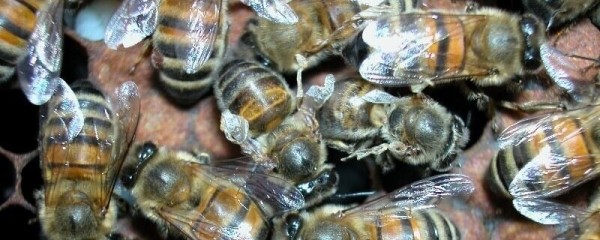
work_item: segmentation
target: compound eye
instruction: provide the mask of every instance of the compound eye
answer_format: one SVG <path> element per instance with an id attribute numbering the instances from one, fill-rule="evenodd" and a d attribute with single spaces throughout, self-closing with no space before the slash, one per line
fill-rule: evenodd
<path id="1" fill-rule="evenodd" d="M 143 162 L 144 162 L 152 157 L 158 150 L 157 146 L 154 143 L 150 142 L 146 142 L 140 147 L 137 153 L 137 155 L 138 161 Z"/>

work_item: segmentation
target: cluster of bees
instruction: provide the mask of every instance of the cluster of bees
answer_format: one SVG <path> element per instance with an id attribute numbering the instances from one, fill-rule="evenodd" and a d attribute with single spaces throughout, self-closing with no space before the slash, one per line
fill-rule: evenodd
<path id="1" fill-rule="evenodd" d="M 104 239 L 112 235 L 119 212 L 114 198 L 121 198 L 141 214 L 174 235 L 195 239 L 401 239 L 411 237 L 422 239 L 461 239 L 460 229 L 435 206 L 442 198 L 468 194 L 476 190 L 467 175 L 446 173 L 457 166 L 456 158 L 469 142 L 469 123 L 424 93 L 429 89 L 455 84 L 484 109 L 497 103 L 484 92 L 486 87 L 518 84 L 526 77 L 546 70 L 568 94 L 579 95 L 582 87 L 567 83 L 558 66 L 550 61 L 558 51 L 546 40 L 549 33 L 589 14 L 596 14 L 600 1 L 560 1 L 522 0 L 529 13 L 521 15 L 471 2 L 453 2 L 452 8 L 436 8 L 434 2 L 397 0 L 265 1 L 241 0 L 258 14 L 248 22 L 238 46 L 228 46 L 228 1 L 213 0 L 125 0 L 109 22 L 104 41 L 109 48 L 129 47 L 146 39 L 152 45 L 152 62 L 164 92 L 183 106 L 193 104 L 212 90 L 222 114 L 220 127 L 228 140 L 240 146 L 245 158 L 214 160 L 206 153 L 168 149 L 151 142 L 133 143 L 140 112 L 140 95 L 135 82 L 125 82 L 112 93 L 105 93 L 86 80 L 68 84 L 60 78 L 63 11 L 68 12 L 85 1 L 3 1 L 9 10 L 0 12 L 1 59 L 0 80 L 6 81 L 16 74 L 25 95 L 34 104 L 44 104 L 40 119 L 40 156 L 44 187 L 37 196 L 39 217 L 45 236 L 50 239 Z M 527 118 L 505 129 L 498 135 L 499 151 L 490 164 L 490 184 L 499 193 L 513 200 L 514 207 L 525 216 L 543 224 L 569 224 L 559 237 L 589 239 L 600 236 L 600 197 L 595 198 L 587 211 L 549 200 L 600 175 L 599 106 L 578 101 L 577 107 L 531 103 L 503 103 L 498 106 L 530 111 L 553 109 L 548 113 Z M 438 173 L 355 206 L 320 205 L 336 193 L 340 179 L 328 159 L 328 149 L 336 149 L 351 158 L 372 160 L 384 173 L 395 169 L 399 163 L 417 166 Z M 328 74 L 322 86 L 313 85 L 304 92 L 302 71 L 315 67 L 331 56 L 340 56 L 347 65 L 356 70 L 355 75 L 339 80 Z M 296 92 L 292 91 L 284 75 L 296 73 Z M 411 90 L 398 96 L 394 89 Z"/>

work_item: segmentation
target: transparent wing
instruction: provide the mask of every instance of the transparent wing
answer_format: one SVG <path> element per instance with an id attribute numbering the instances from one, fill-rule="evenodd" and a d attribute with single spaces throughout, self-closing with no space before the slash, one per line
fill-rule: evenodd
<path id="1" fill-rule="evenodd" d="M 600 170 L 594 167 L 600 163 L 600 154 L 589 154 L 578 156 L 565 156 L 561 154 L 555 154 L 551 153 L 551 149 L 547 148 L 542 151 L 532 160 L 525 165 L 517 174 L 509 186 L 509 191 L 512 196 L 516 198 L 543 198 L 555 196 L 565 192 L 600 175 Z"/>
<path id="2" fill-rule="evenodd" d="M 439 200 L 446 197 L 464 194 L 469 194 L 474 190 L 474 186 L 469 177 L 459 174 L 443 174 L 421 180 L 396 190 L 381 197 L 369 201 L 353 208 L 348 209 L 343 212 L 341 216 L 346 217 L 354 216 L 358 217 L 367 218 L 378 216 L 387 213 L 392 213 L 398 217 L 407 217 L 405 211 L 409 211 L 431 208 L 435 206 Z"/>
<path id="3" fill-rule="evenodd" d="M 298 18 L 294 11 L 285 1 L 281 0 L 239 0 L 244 4 L 251 7 L 257 14 L 259 16 L 278 23 L 289 24 L 293 24 L 298 22 Z"/>
<path id="4" fill-rule="evenodd" d="M 199 240 L 210 239 L 215 239 L 234 240 L 241 239 L 248 240 L 253 239 L 251 226 L 232 226 L 225 222 L 220 222 L 220 218 L 214 217 L 210 218 L 203 213 L 196 209 L 187 210 L 182 210 L 174 208 L 165 208 L 167 207 L 156 210 L 159 216 L 183 233 L 189 239 Z M 230 198 L 241 202 L 245 199 L 240 199 L 238 195 L 231 195 Z"/>
<path id="5" fill-rule="evenodd" d="M 34 104 L 39 105 L 43 104 L 48 101 L 57 88 L 61 85 L 60 72 L 62 61 L 62 39 L 63 35 L 62 28 L 63 1 L 48 1 L 44 8 L 40 9 L 37 14 L 36 26 L 29 40 L 27 48 L 27 53 L 24 59 L 20 61 L 17 65 L 18 76 L 21 87 L 29 101 Z"/>
<path id="6" fill-rule="evenodd" d="M 600 120 L 600 106 L 596 105 L 572 110 L 552 113 L 523 120 L 512 125 L 502 132 L 499 138 L 500 147 L 509 151 L 513 148 L 528 148 L 532 158 L 522 160 L 528 163 L 519 171 L 510 185 L 509 190 L 514 197 L 523 198 L 532 198 L 554 196 L 566 191 L 598 175 L 600 171 L 595 167 L 600 161 L 600 155 L 591 148 L 586 147 L 587 141 L 594 136 L 593 130 Z"/>
<path id="7" fill-rule="evenodd" d="M 566 224 L 571 225 L 585 218 L 589 214 L 586 212 L 575 208 L 571 206 L 541 199 L 514 199 L 513 202 L 514 208 L 523 215 L 536 222 L 547 225 Z"/>
<path id="8" fill-rule="evenodd" d="M 362 62 L 359 71 L 362 77 L 374 83 L 387 86 L 403 86 L 421 84 L 459 78 L 465 78 L 475 75 L 489 75 L 489 70 L 473 61 L 464 61 L 465 35 L 464 28 L 476 27 L 483 21 L 487 21 L 485 16 L 479 15 L 442 15 L 435 13 L 406 13 L 381 17 L 376 20 L 367 22 L 362 35 L 363 39 L 374 51 Z M 443 45 L 452 45 L 446 51 L 440 50 Z M 437 65 L 441 60 L 445 61 L 443 65 Z M 443 28 L 436 28 L 437 25 L 443 25 Z M 469 72 L 464 72 L 463 69 L 469 69 Z"/>
<path id="9" fill-rule="evenodd" d="M 107 25 L 104 40 L 107 46 L 112 49 L 116 49 L 119 45 L 123 45 L 126 48 L 135 45 L 153 33 L 156 28 L 158 20 L 158 0 L 125 0 L 112 17 Z"/>
<path id="10" fill-rule="evenodd" d="M 268 218 L 290 210 L 298 209 L 304 206 L 304 198 L 300 191 L 288 181 L 275 175 L 271 172 L 272 166 L 267 163 L 253 161 L 249 158 L 237 158 L 239 159 L 222 160 L 217 162 L 212 166 L 205 166 L 195 169 L 195 173 L 210 176 L 204 179 L 210 179 L 216 177 L 223 179 L 243 189 L 248 193 L 248 194 L 263 211 Z M 212 184 L 220 184 L 216 182 Z"/>
<path id="11" fill-rule="evenodd" d="M 115 123 L 118 128 L 118 135 L 114 140 L 112 147 L 114 147 L 111 158 L 113 159 L 112 165 L 108 169 L 103 175 L 108 180 L 105 186 L 103 186 L 103 191 L 108 197 L 105 201 L 105 206 L 107 206 L 113 189 L 118 178 L 118 175 L 128 149 L 133 139 L 136 130 L 140 112 L 140 95 L 136 84 L 131 81 L 127 81 L 119 86 L 112 95 L 108 99 L 110 105 L 113 113 L 113 123 Z"/>
<path id="12" fill-rule="evenodd" d="M 221 23 L 221 7 L 222 1 L 218 0 L 194 0 L 191 4 L 190 10 L 185 13 L 183 17 L 185 20 L 185 29 L 186 33 L 182 40 L 183 44 L 179 44 L 175 46 L 175 53 L 178 59 L 184 59 L 184 68 L 187 74 L 191 74 L 197 72 L 202 65 L 207 61 L 211 54 L 214 46 L 219 29 L 223 23 Z"/>

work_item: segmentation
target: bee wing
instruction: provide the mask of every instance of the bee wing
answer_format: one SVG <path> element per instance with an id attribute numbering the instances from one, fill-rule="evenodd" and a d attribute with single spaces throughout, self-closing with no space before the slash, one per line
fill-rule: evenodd
<path id="1" fill-rule="evenodd" d="M 567 111 L 556 112 L 525 119 L 510 126 L 501 133 L 498 141 L 501 148 L 509 150 L 522 144 L 531 144 L 538 146 L 533 158 L 519 171 L 509 186 L 510 193 L 515 197 L 523 198 L 546 197 L 559 194 L 598 175 L 600 171 L 594 167 L 599 162 L 600 156 L 580 147 L 592 133 L 587 132 L 593 130 L 600 117 L 600 107 L 596 105 Z"/>
<path id="2" fill-rule="evenodd" d="M 46 106 L 41 108 L 40 121 L 40 129 L 43 129 L 43 124 L 50 120 L 58 122 L 59 127 L 53 131 L 49 136 L 39 136 L 42 138 L 51 138 L 55 141 L 59 141 L 61 145 L 65 145 L 72 141 L 80 132 L 83 126 L 84 118 L 79 103 L 75 94 L 65 81 L 59 78 L 58 84 L 59 84 L 54 93 L 47 103 Z"/>
<path id="3" fill-rule="evenodd" d="M 362 5 L 373 6 L 377 6 L 385 2 L 385 0 L 353 0 L 351 1 L 356 2 Z"/>
<path id="4" fill-rule="evenodd" d="M 189 11 L 184 14 L 183 19 L 185 19 L 186 26 L 181 26 L 185 28 L 186 33 L 182 38 L 182 44 L 178 44 L 174 47 L 176 58 L 184 60 L 184 69 L 188 75 L 197 72 L 202 65 L 207 61 L 211 54 L 214 46 L 219 29 L 224 23 L 221 22 L 221 11 L 222 1 L 194 0 Z"/>
<path id="5" fill-rule="evenodd" d="M 136 84 L 131 81 L 127 81 L 119 86 L 109 98 L 108 100 L 111 106 L 113 113 L 113 118 L 112 122 L 117 124 L 118 128 L 118 135 L 108 147 L 113 147 L 111 167 L 110 165 L 108 169 L 118 169 L 114 171 L 107 170 L 104 177 L 109 180 L 103 188 L 103 196 L 106 196 L 103 206 L 107 206 L 109 202 L 112 191 L 118 178 L 118 176 L 128 148 L 134 136 L 139 118 L 140 108 L 140 95 Z"/>
<path id="6" fill-rule="evenodd" d="M 257 141 L 249 136 L 249 124 L 247 120 L 237 115 L 233 114 L 228 110 L 224 110 L 221 115 L 220 129 L 224 132 L 226 138 L 230 141 L 236 144 L 240 145 L 241 149 L 243 153 L 249 156 L 253 156 L 259 159 L 263 159 L 265 157 L 261 150 L 261 143 Z"/>
<path id="7" fill-rule="evenodd" d="M 587 103 L 591 102 L 594 95 L 593 92 L 596 82 L 586 77 L 584 71 L 575 65 L 573 61 L 570 58 L 548 43 L 545 43 L 540 46 L 540 55 L 544 64 L 546 71 L 556 85 L 566 91 L 575 101 Z"/>
<path id="8" fill-rule="evenodd" d="M 371 103 L 382 104 L 387 104 L 395 102 L 399 100 L 400 99 L 382 90 L 377 89 L 373 89 L 363 96 L 362 99 L 366 101 Z"/>
<path id="9" fill-rule="evenodd" d="M 445 16 L 435 13 L 406 13 L 404 14 L 385 15 L 374 21 L 368 21 L 362 35 L 363 40 L 375 50 L 360 64 L 359 71 L 362 77 L 371 82 L 386 86 L 403 86 L 429 83 L 433 81 L 441 81 L 476 75 L 489 75 L 489 70 L 477 65 L 477 62 L 461 61 L 464 57 L 464 33 L 463 29 L 486 20 L 484 15 L 453 15 Z M 469 76 L 462 76 L 461 70 L 469 67 Z M 446 26 L 435 28 L 432 24 Z M 452 44 L 456 46 L 448 46 Z"/>
<path id="10" fill-rule="evenodd" d="M 302 193 L 288 181 L 275 175 L 271 172 L 272 166 L 267 162 L 257 162 L 253 161 L 249 158 L 234 159 L 219 161 L 217 165 L 211 166 L 205 166 L 196 170 L 198 174 L 202 174 L 209 175 L 223 179 L 243 189 L 254 199 L 256 204 L 260 206 L 266 216 L 273 216 L 291 210 L 298 209 L 304 206 L 304 199 Z"/>
<path id="11" fill-rule="evenodd" d="M 509 186 L 509 191 L 512 196 L 516 198 L 544 198 L 558 195 L 594 178 L 600 174 L 600 170 L 594 167 L 600 163 L 600 154 L 589 154 L 569 157 L 562 154 L 555 154 L 551 153 L 549 148 L 541 152 L 532 160 L 525 165 L 517 174 Z"/>
<path id="12" fill-rule="evenodd" d="M 207 239 L 217 239 L 232 240 L 241 239 L 248 240 L 253 239 L 250 228 L 242 228 L 239 226 L 231 226 L 221 223 L 213 221 L 203 216 L 204 213 L 201 212 L 196 209 L 187 210 L 182 210 L 174 208 L 163 207 L 163 208 L 156 210 L 159 216 L 173 226 L 186 235 L 188 239 L 200 240 Z M 236 199 L 233 201 L 242 202 L 246 199 L 241 199 L 237 196 L 231 194 L 231 199 Z"/>
<path id="13" fill-rule="evenodd" d="M 399 217 L 405 218 L 409 216 L 404 212 L 435 207 L 438 201 L 445 197 L 463 194 L 469 194 L 474 190 L 474 186 L 469 177 L 461 174 L 442 174 L 418 181 L 389 193 L 385 195 L 344 211 L 341 216 L 345 217 L 350 216 L 354 216 L 362 218 L 380 216 L 385 213 L 392 213 Z"/>
<path id="14" fill-rule="evenodd" d="M 133 46 L 152 34 L 157 26 L 158 19 L 158 0 L 125 0 L 111 18 L 106 28 L 104 41 L 109 48 L 115 49 L 121 44 L 126 48 Z"/>
<path id="15" fill-rule="evenodd" d="M 29 101 L 37 105 L 41 105 L 48 101 L 59 85 L 61 85 L 60 72 L 62 61 L 62 39 L 63 35 L 62 28 L 63 1 L 49 1 L 37 14 L 37 22 L 35 28 L 30 37 L 25 58 L 20 61 L 17 65 L 18 76 L 21 87 Z"/>
<path id="16" fill-rule="evenodd" d="M 265 18 L 274 22 L 285 24 L 293 24 L 298 22 L 298 18 L 294 11 L 294 10 L 286 3 L 290 1 L 276 0 L 239 0 L 244 4 L 251 7 L 256 12 L 258 16 Z"/>
<path id="17" fill-rule="evenodd" d="M 547 225 L 568 224 L 573 224 L 587 218 L 588 213 L 580 210 L 571 206 L 550 201 L 541 199 L 520 199 L 518 198 L 513 200 L 513 204 L 516 210 L 520 212 L 523 215 L 536 222 Z"/>

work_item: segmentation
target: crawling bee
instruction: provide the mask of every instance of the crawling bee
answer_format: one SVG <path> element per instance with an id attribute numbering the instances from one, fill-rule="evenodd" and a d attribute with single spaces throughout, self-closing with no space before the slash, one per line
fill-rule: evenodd
<path id="1" fill-rule="evenodd" d="M 522 0 L 524 7 L 534 14 L 535 14 L 543 20 L 548 29 L 555 29 L 564 25 L 572 21 L 590 11 L 596 7 L 600 1 L 596 0 L 567 0 L 553 1 L 531 0 Z"/>
<path id="2" fill-rule="evenodd" d="M 136 85 L 132 82 L 126 82 L 116 91 L 116 95 L 110 99 L 87 81 L 73 83 L 73 89 L 79 103 L 76 107 L 63 104 L 62 95 L 58 94 L 53 96 L 48 103 L 48 109 L 41 116 L 42 127 L 40 135 L 42 176 L 44 181 L 44 191 L 38 193 L 39 217 L 45 235 L 50 239 L 104 239 L 111 231 L 116 219 L 116 211 L 115 204 L 111 203 L 111 195 L 126 152 L 135 132 L 139 115 L 140 101 Z M 72 131 L 72 122 L 76 113 L 75 108 L 80 108 L 83 116 L 81 131 Z"/>
<path id="3" fill-rule="evenodd" d="M 224 161 L 219 165 L 207 165 L 208 159 L 204 154 L 194 155 L 190 153 L 159 148 L 153 142 L 147 142 L 137 147 L 126 161 L 121 178 L 125 187 L 129 188 L 143 214 L 160 225 L 173 229 L 190 239 L 266 239 L 270 231 L 269 218 L 285 211 L 302 207 L 304 202 L 301 194 L 284 180 L 265 174 L 263 166 L 248 162 L 243 159 Z"/>
<path id="4" fill-rule="evenodd" d="M 563 193 L 577 186 L 598 176 L 600 171 L 598 154 L 600 150 L 600 145 L 598 144 L 600 124 L 600 106 L 595 105 L 566 111 L 562 111 L 526 118 L 510 126 L 503 131 L 498 138 L 501 149 L 494 157 L 490 166 L 490 177 L 493 189 L 506 197 L 527 198 L 552 197 Z"/>
<path id="5" fill-rule="evenodd" d="M 437 171 L 446 171 L 452 167 L 452 163 L 460 149 L 465 146 L 468 140 L 468 130 L 461 119 L 457 116 L 450 113 L 442 106 L 424 95 L 407 96 L 399 98 L 393 96 L 383 91 L 378 87 L 358 78 L 354 78 L 344 81 L 340 81 L 336 83 L 333 97 L 321 109 L 318 116 L 321 126 L 321 131 L 328 144 L 332 147 L 350 153 L 345 159 L 355 157 L 360 159 L 372 154 L 378 155 L 377 161 L 384 166 L 384 172 L 393 168 L 393 164 L 390 160 L 394 159 L 416 165 L 426 165 Z M 375 137 L 381 137 L 384 142 L 372 148 Z M 384 152 L 390 153 L 390 158 L 382 156 Z"/>
<path id="6" fill-rule="evenodd" d="M 249 124 L 249 132 L 251 137 L 255 137 L 261 134 L 267 133 L 278 127 L 282 121 L 293 112 L 296 106 L 296 100 L 283 77 L 279 74 L 267 68 L 256 62 L 234 59 L 223 65 L 222 69 L 219 74 L 219 77 L 214 86 L 214 91 L 220 111 L 228 111 L 245 119 Z"/>
<path id="7" fill-rule="evenodd" d="M 591 202 L 586 210 L 582 210 L 568 205 L 541 199 L 514 199 L 513 203 L 516 209 L 525 216 L 536 222 L 549 225 L 561 225 L 566 230 L 558 235 L 555 239 L 576 239 L 580 240 L 589 239 L 600 239 L 600 190 L 592 198 Z"/>
<path id="8" fill-rule="evenodd" d="M 227 1 L 223 0 L 187 0 L 183 1 L 153 0 L 126 0 L 119 8 L 109 23 L 105 35 L 105 42 L 110 48 L 115 49 L 121 44 L 125 47 L 131 46 L 151 35 L 154 48 L 152 56 L 152 62 L 155 67 L 160 70 L 160 82 L 163 88 L 168 95 L 182 104 L 189 104 L 194 103 L 209 91 L 217 70 L 220 65 L 226 49 L 228 36 Z M 262 15 L 281 22 L 293 22 L 295 15 L 286 4 L 278 0 L 270 2 L 247 0 L 242 2 L 251 6 Z"/>
<path id="9" fill-rule="evenodd" d="M 434 208 L 437 202 L 445 197 L 471 193 L 474 189 L 473 184 L 467 176 L 456 174 L 445 174 L 424 179 L 354 207 L 347 207 L 332 205 L 325 205 L 310 212 L 290 213 L 274 220 L 274 239 L 403 239 L 407 238 L 422 239 L 460 239 L 460 232 L 453 222 L 441 212 Z"/>
<path id="10" fill-rule="evenodd" d="M 386 86 L 410 86 L 414 92 L 420 92 L 423 88 L 440 83 L 459 80 L 470 80 L 479 86 L 501 85 L 525 74 L 534 73 L 541 68 L 540 46 L 545 42 L 545 28 L 537 18 L 531 15 L 515 15 L 497 9 L 481 7 L 464 11 L 417 11 L 395 14 L 393 10 L 384 11 L 381 17 L 367 23 L 362 34 L 363 43 L 373 49 L 367 57 L 353 60 L 358 67 L 362 77 L 376 84 Z"/>
<path id="11" fill-rule="evenodd" d="M 329 97 L 333 91 L 333 75 L 328 75 L 325 81 L 325 87 L 318 87 L 314 86 L 309 89 L 301 105 L 296 112 L 289 116 L 278 126 L 271 131 L 263 133 L 256 138 L 249 137 L 249 125 L 247 120 L 240 116 L 233 114 L 227 110 L 223 112 L 221 120 L 221 129 L 229 140 L 241 146 L 243 152 L 258 162 L 266 162 L 272 165 L 275 172 L 295 183 L 298 188 L 303 192 L 307 206 L 316 203 L 335 192 L 337 185 L 337 174 L 332 171 L 332 166 L 325 163 L 327 154 L 324 142 L 319 133 L 319 126 L 314 113 Z"/>

